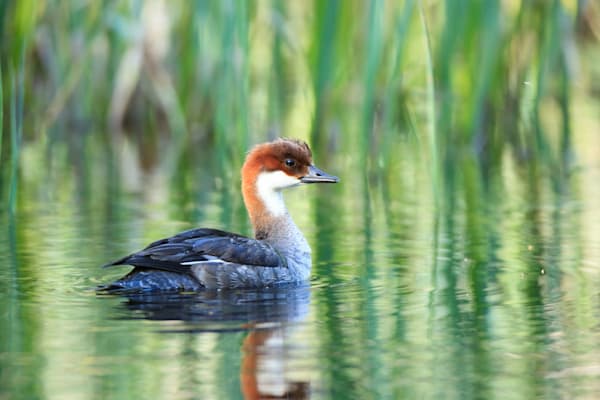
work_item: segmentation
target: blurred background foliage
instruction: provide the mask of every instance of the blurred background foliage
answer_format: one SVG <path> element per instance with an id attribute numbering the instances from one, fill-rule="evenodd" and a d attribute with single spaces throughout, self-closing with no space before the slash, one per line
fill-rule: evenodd
<path id="1" fill-rule="evenodd" d="M 600 6 L 592 0 L 443 0 L 370 1 L 346 0 L 289 2 L 285 1 L 47 0 L 2 1 L 0 8 L 2 105 L 0 163 L 3 195 L 13 206 L 20 170 L 34 166 L 24 161 L 23 149 L 35 147 L 39 166 L 76 165 L 85 176 L 94 165 L 123 166 L 123 157 L 134 161 L 124 165 L 148 170 L 157 165 L 167 166 L 172 174 L 182 166 L 205 164 L 210 157 L 228 182 L 236 174 L 249 145 L 276 136 L 300 137 L 310 141 L 318 157 L 335 150 L 348 156 L 344 167 L 393 176 L 399 145 L 408 142 L 415 144 L 436 192 L 449 180 L 447 175 L 471 166 L 483 178 L 501 166 L 506 155 L 535 172 L 542 165 L 557 185 L 573 165 L 573 124 L 574 96 L 596 106 L 600 90 L 599 46 Z"/>

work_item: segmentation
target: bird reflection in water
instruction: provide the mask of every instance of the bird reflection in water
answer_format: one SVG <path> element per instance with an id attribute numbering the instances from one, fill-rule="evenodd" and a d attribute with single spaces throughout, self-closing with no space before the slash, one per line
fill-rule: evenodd
<path id="1" fill-rule="evenodd" d="M 310 384 L 305 381 L 292 381 L 285 376 L 285 369 L 289 355 L 286 350 L 286 339 L 308 313 L 310 300 L 310 287 L 306 285 L 291 285 L 282 287 L 246 290 L 206 291 L 190 294 L 145 294 L 123 295 L 128 300 L 120 306 L 132 311 L 136 311 L 136 315 L 128 315 L 127 318 L 139 318 L 164 321 L 183 321 L 176 329 L 161 330 L 161 332 L 181 332 L 196 333 L 215 332 L 219 333 L 243 331 L 248 331 L 242 343 L 242 355 L 240 370 L 240 389 L 245 399 L 305 399 L 310 397 Z"/>

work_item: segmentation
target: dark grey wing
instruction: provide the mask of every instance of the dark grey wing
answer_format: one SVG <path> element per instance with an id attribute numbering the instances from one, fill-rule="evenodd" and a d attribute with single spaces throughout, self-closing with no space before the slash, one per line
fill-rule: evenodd
<path id="1" fill-rule="evenodd" d="M 204 261 L 221 261 L 252 266 L 280 267 L 284 265 L 284 261 L 274 248 L 268 244 L 258 240 L 231 233 L 213 229 L 193 229 L 152 243 L 144 249 L 111 263 L 105 266 L 126 264 L 144 268 L 155 269 L 187 274 L 191 272 L 190 267 Z"/>

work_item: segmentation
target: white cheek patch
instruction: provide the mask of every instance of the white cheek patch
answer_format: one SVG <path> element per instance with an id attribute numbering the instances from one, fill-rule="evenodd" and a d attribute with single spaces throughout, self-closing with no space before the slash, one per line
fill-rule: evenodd
<path id="1" fill-rule="evenodd" d="M 298 185 L 301 183 L 298 178 L 288 175 L 282 171 L 274 171 L 270 172 L 261 172 L 258 176 L 256 183 L 257 191 L 259 196 L 264 203 L 268 211 L 275 216 L 283 215 L 286 211 L 285 205 L 280 191 L 285 188 L 293 187 Z"/>
<path id="2" fill-rule="evenodd" d="M 279 171 L 266 172 L 262 172 L 258 175 L 257 182 L 257 186 L 261 191 L 261 188 L 268 190 L 278 190 L 299 185 L 301 183 L 299 179 L 295 177 L 291 176 L 287 174 L 282 171 L 278 170 Z"/>

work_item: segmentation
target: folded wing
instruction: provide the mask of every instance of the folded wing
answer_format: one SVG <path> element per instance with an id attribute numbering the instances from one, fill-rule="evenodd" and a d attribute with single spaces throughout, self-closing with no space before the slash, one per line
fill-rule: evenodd
<path id="1" fill-rule="evenodd" d="M 201 228 L 186 231 L 171 237 L 160 240 L 150 244 L 144 249 L 111 263 L 105 266 L 122 265 L 130 265 L 143 268 L 155 269 L 186 274 L 191 274 L 191 266 L 209 262 L 214 263 L 219 261 L 249 266 L 278 267 L 284 266 L 284 262 L 276 250 L 268 244 L 258 240 L 235 234 L 218 230 Z"/>

